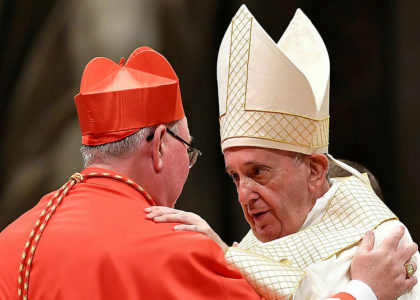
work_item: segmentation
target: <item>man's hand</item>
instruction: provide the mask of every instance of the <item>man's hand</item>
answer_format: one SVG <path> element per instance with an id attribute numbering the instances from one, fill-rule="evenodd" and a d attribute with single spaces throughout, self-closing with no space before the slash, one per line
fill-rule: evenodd
<path id="1" fill-rule="evenodd" d="M 219 236 L 208 224 L 206 221 L 196 214 L 189 212 L 184 211 L 162 206 L 153 206 L 145 209 L 146 214 L 147 212 L 146 218 L 153 220 L 154 222 L 163 223 L 182 223 L 184 224 L 174 226 L 174 230 L 179 231 L 183 230 L 188 231 L 198 232 L 203 234 L 207 236 L 213 240 L 222 248 L 223 252 L 227 251 L 228 247 Z"/>
<path id="2" fill-rule="evenodd" d="M 375 236 L 372 231 L 367 232 L 360 245 L 354 257 L 350 271 L 352 279 L 356 279 L 364 282 L 370 286 L 379 300 L 393 300 L 397 298 L 412 289 L 417 282 L 416 276 L 407 279 L 406 270 L 404 264 L 408 262 L 412 264 L 415 271 L 417 268 L 416 264 L 409 261 L 412 256 L 418 249 L 417 244 L 413 243 L 397 248 L 399 243 L 404 234 L 404 227 L 400 226 L 395 230 L 382 242 L 378 248 L 373 250 Z"/>

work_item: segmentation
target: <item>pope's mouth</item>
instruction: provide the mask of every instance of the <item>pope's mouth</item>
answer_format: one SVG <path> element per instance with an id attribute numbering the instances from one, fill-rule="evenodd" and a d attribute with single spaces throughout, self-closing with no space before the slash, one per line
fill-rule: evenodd
<path id="1" fill-rule="evenodd" d="M 264 211 L 260 212 L 252 214 L 252 217 L 254 222 L 261 221 L 268 212 L 269 211 Z"/>

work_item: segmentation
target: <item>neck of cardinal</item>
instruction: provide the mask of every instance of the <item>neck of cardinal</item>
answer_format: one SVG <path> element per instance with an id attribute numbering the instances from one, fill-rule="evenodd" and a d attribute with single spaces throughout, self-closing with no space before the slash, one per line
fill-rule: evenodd
<path id="1" fill-rule="evenodd" d="M 110 159 L 103 162 L 90 164 L 88 167 L 94 167 L 101 168 L 113 171 L 123 175 L 129 178 L 146 190 L 150 194 L 149 189 L 154 189 L 150 185 L 151 178 L 155 177 L 151 173 L 145 161 L 139 161 L 138 157 L 132 156 L 125 157 L 116 159 Z"/>

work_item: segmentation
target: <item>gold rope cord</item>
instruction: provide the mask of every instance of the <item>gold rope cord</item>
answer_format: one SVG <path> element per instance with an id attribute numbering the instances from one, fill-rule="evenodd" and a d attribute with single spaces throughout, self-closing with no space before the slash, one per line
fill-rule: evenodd
<path id="1" fill-rule="evenodd" d="M 75 173 L 70 177 L 68 182 L 63 185 L 52 197 L 48 202 L 35 223 L 26 243 L 23 251 L 19 267 L 18 280 L 18 290 L 17 288 L 18 299 L 23 300 L 28 300 L 28 295 L 29 283 L 31 267 L 39 241 L 44 230 L 55 211 L 69 191 L 76 183 L 79 183 L 88 178 L 97 177 L 103 177 L 117 180 L 128 184 L 142 194 L 151 205 L 155 205 L 155 204 L 151 196 L 140 186 L 128 178 L 117 175 L 112 175 L 108 173 L 89 173 L 84 175 L 79 173 Z"/>

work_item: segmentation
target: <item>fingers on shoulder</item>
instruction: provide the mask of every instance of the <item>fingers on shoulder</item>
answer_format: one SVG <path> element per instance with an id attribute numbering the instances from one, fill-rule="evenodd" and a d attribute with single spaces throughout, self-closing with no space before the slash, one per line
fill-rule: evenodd
<path id="1" fill-rule="evenodd" d="M 381 247 L 392 249 L 396 249 L 398 246 L 400 241 L 404 235 L 405 229 L 406 228 L 402 225 L 399 225 L 383 240 L 380 246 Z"/>
<path id="2" fill-rule="evenodd" d="M 154 218 L 154 217 L 163 215 L 168 214 L 172 214 L 177 212 L 177 210 L 169 207 L 159 206 L 150 206 L 152 207 L 148 207 L 144 210 L 147 214 L 147 218 Z"/>
<path id="3" fill-rule="evenodd" d="M 417 281 L 418 281 L 416 276 L 412 276 L 411 278 L 407 278 L 404 282 L 402 286 L 403 286 L 405 292 L 409 292 L 417 283 Z"/>
<path id="4" fill-rule="evenodd" d="M 360 244 L 358 250 L 360 252 L 366 251 L 370 251 L 373 249 L 375 240 L 375 236 L 373 232 L 374 231 L 368 230 L 370 231 L 367 231 Z"/>
<path id="5" fill-rule="evenodd" d="M 189 231 L 203 233 L 201 227 L 197 225 L 182 224 L 174 226 L 174 230 L 179 231 Z"/>
<path id="6" fill-rule="evenodd" d="M 397 254 L 400 260 L 404 262 L 409 261 L 414 254 L 418 251 L 418 245 L 415 243 L 411 243 L 404 245 L 400 246 L 397 250 Z"/>

